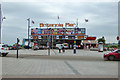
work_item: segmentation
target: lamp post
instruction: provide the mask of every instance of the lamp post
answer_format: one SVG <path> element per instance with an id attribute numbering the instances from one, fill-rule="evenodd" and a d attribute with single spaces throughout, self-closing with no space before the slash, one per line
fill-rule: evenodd
<path id="1" fill-rule="evenodd" d="M 75 39 L 76 33 L 76 28 L 74 28 L 74 54 L 76 54 L 76 37 Z"/>
<path id="2" fill-rule="evenodd" d="M 2 23 L 1 19 L 2 21 L 1 14 L 1 3 L 0 6 L 0 45 L 1 43 L 1 21 Z"/>
<path id="3" fill-rule="evenodd" d="M 50 56 L 50 48 L 51 36 L 51 28 L 49 28 L 50 32 L 50 35 L 46 36 L 48 37 L 47 40 L 47 44 L 48 52 L 48 56 Z"/>
<path id="4" fill-rule="evenodd" d="M 74 29 L 74 54 L 76 54 L 76 30 L 78 27 L 78 20 L 77 18 L 76 27 Z"/>
<path id="5" fill-rule="evenodd" d="M 26 19 L 28 20 L 28 50 L 29 48 L 29 34 L 30 22 L 30 18 Z"/>
<path id="6" fill-rule="evenodd" d="M 1 30 L 3 20 L 7 18 L 5 17 L 1 18 L 2 16 L 0 14 L 0 43 L 2 43 L 2 28 Z"/>

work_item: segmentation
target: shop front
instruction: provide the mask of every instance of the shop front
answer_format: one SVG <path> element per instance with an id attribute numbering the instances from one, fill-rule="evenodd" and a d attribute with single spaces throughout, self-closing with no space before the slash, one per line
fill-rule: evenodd
<path id="1" fill-rule="evenodd" d="M 48 28 L 32 28 L 31 31 L 31 39 L 34 43 L 34 41 L 38 41 L 38 46 L 42 46 L 47 47 L 47 42 L 50 42 L 50 47 L 52 48 L 56 48 L 57 43 L 58 44 L 62 44 L 64 43 L 65 45 L 65 43 L 69 46 L 67 47 L 72 49 L 74 45 L 74 40 L 76 40 L 76 47 L 79 48 L 81 47 L 81 40 L 83 40 L 85 35 L 85 28 L 50 28 L 52 29 Z"/>
<path id="2" fill-rule="evenodd" d="M 97 46 L 97 41 L 95 40 L 82 40 L 81 44 L 82 44 L 84 49 L 96 48 Z"/>

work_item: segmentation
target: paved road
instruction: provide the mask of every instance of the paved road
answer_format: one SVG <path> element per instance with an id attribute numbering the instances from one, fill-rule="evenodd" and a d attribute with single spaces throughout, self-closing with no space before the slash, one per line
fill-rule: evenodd
<path id="1" fill-rule="evenodd" d="M 16 51 L 13 51 L 12 49 L 7 57 L 3 57 L 2 60 L 2 73 L 4 77 L 11 76 L 115 76 L 113 77 L 118 76 L 118 61 L 104 61 L 103 58 L 103 54 L 108 52 L 105 52 L 101 53 L 96 51 L 82 50 L 77 50 L 77 54 L 73 54 L 73 50 L 66 50 L 66 52 L 64 54 L 60 53 L 59 55 L 58 50 L 51 50 L 51 56 L 48 56 L 47 50 L 40 50 L 36 51 L 30 50 L 20 50 L 19 53 L 19 59 L 16 59 Z"/>

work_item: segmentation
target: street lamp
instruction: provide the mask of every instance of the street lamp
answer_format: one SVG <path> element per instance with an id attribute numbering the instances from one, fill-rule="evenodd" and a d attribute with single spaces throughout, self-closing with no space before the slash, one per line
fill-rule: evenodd
<path id="1" fill-rule="evenodd" d="M 49 38 L 47 38 L 47 42 L 48 54 L 50 57 L 50 47 L 51 43 L 50 45 L 51 39 L 51 28 L 47 29 L 50 30 L 50 35 L 46 36 Z"/>
<path id="2" fill-rule="evenodd" d="M 1 34 L 2 36 L 1 28 L 2 26 L 1 25 L 4 19 L 6 19 L 6 17 L 4 17 L 2 18 L 0 18 L 0 43 L 1 45 L 2 41 Z M 0 15 L 0 16 L 1 17 L 3 16 Z M 2 20 L 2 21 L 1 22 L 1 20 Z"/>
<path id="3" fill-rule="evenodd" d="M 74 48 L 73 51 L 74 49 L 74 54 L 76 54 L 76 31 L 78 28 L 78 18 L 76 22 L 76 27 L 74 29 Z"/>
<path id="4" fill-rule="evenodd" d="M 26 19 L 28 20 L 28 50 L 29 48 L 29 34 L 30 22 L 30 18 Z"/>
<path id="5" fill-rule="evenodd" d="M 74 28 L 74 54 L 76 54 L 76 36 L 75 38 L 76 34 L 76 28 Z"/>

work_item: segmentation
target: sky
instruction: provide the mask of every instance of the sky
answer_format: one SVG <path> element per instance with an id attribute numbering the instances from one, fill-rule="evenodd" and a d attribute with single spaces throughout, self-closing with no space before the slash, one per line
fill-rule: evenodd
<path id="1" fill-rule="evenodd" d="M 2 23 L 2 43 L 10 44 L 14 44 L 16 42 L 16 38 L 20 38 L 21 44 L 23 38 L 27 38 L 27 19 L 29 18 L 35 22 L 35 24 L 31 24 L 31 27 L 39 27 L 39 23 L 52 23 L 54 24 L 59 22 L 64 24 L 65 23 L 69 22 L 70 23 L 76 23 L 76 22 L 78 18 L 78 23 L 79 27 L 84 28 L 86 28 L 86 34 L 90 36 L 96 36 L 97 38 L 101 38 L 103 35 L 105 38 L 107 43 L 117 43 L 116 36 L 117 38 L 118 32 L 118 2 L 88 2 L 72 1 L 68 1 L 62 2 L 64 1 L 54 1 L 30 2 L 16 2 L 12 1 L 14 2 L 2 2 L 2 6 L 1 4 L 2 10 L 2 15 L 6 17 L 6 18 Z M 88 19 L 88 21 L 86 24 L 85 19 Z M 57 16 L 59 16 L 59 20 L 58 21 Z"/>

